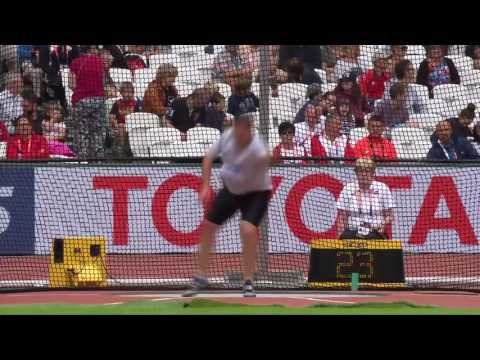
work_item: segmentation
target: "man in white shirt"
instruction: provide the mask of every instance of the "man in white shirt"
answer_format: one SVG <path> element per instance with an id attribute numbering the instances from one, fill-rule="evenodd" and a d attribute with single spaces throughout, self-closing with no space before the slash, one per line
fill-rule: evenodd
<path id="1" fill-rule="evenodd" d="M 324 117 L 318 112 L 316 108 L 312 106 L 310 109 L 306 109 L 305 116 L 305 122 L 295 123 L 295 133 L 294 142 L 299 146 L 304 147 L 307 153 L 307 156 L 311 157 L 311 141 L 313 137 L 322 133 L 324 129 Z"/>
<path id="2" fill-rule="evenodd" d="M 386 239 L 385 230 L 387 225 L 391 224 L 393 219 L 393 210 L 394 206 L 391 192 L 386 184 L 373 180 L 375 175 L 375 163 L 370 159 L 361 158 L 356 161 L 355 168 L 355 172 L 357 180 L 345 186 L 340 195 L 337 205 L 339 216 L 337 232 L 340 239 Z"/>
<path id="3" fill-rule="evenodd" d="M 200 200 L 208 205 L 212 197 L 210 186 L 211 172 L 214 160 L 220 156 L 223 163 L 220 173 L 224 186 L 214 199 L 204 223 L 200 241 L 200 249 L 199 268 L 193 280 L 193 285 L 191 289 L 184 293 L 184 296 L 193 296 L 202 290 L 208 287 L 207 275 L 209 254 L 215 239 L 215 235 L 222 225 L 239 210 L 241 211 L 240 233 L 243 243 L 244 279 L 243 293 L 245 297 L 254 297 L 253 278 L 256 263 L 258 236 L 258 226 L 266 213 L 272 188 L 271 178 L 269 174 L 270 157 L 267 147 L 257 134 L 252 134 L 252 127 L 256 117 L 251 113 L 246 113 L 235 118 L 233 127 L 226 131 L 210 149 L 204 159 L 203 164 L 203 182 L 200 192 Z"/>
<path id="4" fill-rule="evenodd" d="M 14 120 L 23 114 L 23 100 L 21 94 L 23 87 L 23 80 L 20 74 L 14 73 L 8 73 L 6 79 L 6 89 L 0 93 L 0 120 L 6 125 L 8 129 L 10 134 L 14 134 L 15 128 L 13 124 Z"/>

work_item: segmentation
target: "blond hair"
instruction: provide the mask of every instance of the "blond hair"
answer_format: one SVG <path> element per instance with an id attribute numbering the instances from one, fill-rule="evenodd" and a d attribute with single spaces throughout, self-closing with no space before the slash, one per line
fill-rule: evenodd
<path id="1" fill-rule="evenodd" d="M 359 158 L 361 159 L 357 159 L 355 163 L 355 171 L 364 170 L 373 172 L 376 170 L 376 166 L 375 162 L 371 159 L 367 158 Z"/>
<path id="2" fill-rule="evenodd" d="M 171 64 L 165 63 L 167 64 L 160 64 L 157 70 L 156 78 L 159 80 L 166 78 L 170 76 L 176 77 L 178 76 L 178 72 L 177 67 Z"/>

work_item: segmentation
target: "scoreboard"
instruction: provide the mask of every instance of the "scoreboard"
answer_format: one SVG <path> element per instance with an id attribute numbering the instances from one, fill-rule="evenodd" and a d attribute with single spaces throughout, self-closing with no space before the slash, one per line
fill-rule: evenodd
<path id="1" fill-rule="evenodd" d="M 352 280 L 352 273 L 359 273 L 359 288 L 405 288 L 405 282 L 402 247 L 400 241 L 386 240 L 340 240 L 328 239 L 326 240 L 316 240 L 311 243 L 310 262 L 308 280 L 308 286 L 312 288 L 350 288 Z"/>

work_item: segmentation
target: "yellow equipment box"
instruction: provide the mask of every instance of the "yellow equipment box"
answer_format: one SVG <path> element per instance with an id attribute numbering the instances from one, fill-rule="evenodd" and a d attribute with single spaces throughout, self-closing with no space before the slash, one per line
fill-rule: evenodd
<path id="1" fill-rule="evenodd" d="M 106 239 L 103 237 L 68 237 L 62 238 L 54 239 L 53 243 L 49 268 L 49 288 L 74 288 L 97 287 L 107 287 L 106 255 Z"/>

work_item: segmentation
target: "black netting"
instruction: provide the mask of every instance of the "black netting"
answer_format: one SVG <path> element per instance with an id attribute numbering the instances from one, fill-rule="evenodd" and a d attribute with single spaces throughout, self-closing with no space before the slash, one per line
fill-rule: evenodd
<path id="1" fill-rule="evenodd" d="M 94 286 L 135 286 L 186 287 L 196 270 L 198 244 L 204 212 L 197 193 L 201 184 L 201 159 L 213 143 L 234 124 L 236 116 L 251 113 L 254 131 L 264 139 L 276 161 L 271 170 L 274 190 L 267 217 L 260 228 L 257 285 L 269 287 L 303 288 L 308 285 L 311 241 L 338 239 L 338 213 L 336 203 L 344 186 L 354 181 L 353 160 L 359 158 L 378 159 L 377 180 L 388 185 L 393 195 L 393 226 L 382 229 L 391 240 L 401 242 L 405 280 L 408 287 L 449 288 L 477 288 L 479 283 L 478 202 L 476 191 L 480 137 L 477 107 L 480 102 L 480 51 L 473 45 L 321 45 L 314 46 L 244 45 L 1 45 L 0 50 L 0 154 L 2 170 L 0 174 L 0 287 Z M 243 268 L 237 215 L 219 232 L 211 260 L 210 281 L 220 287 L 238 286 Z M 216 192 L 222 187 L 217 167 L 211 185 Z"/>

